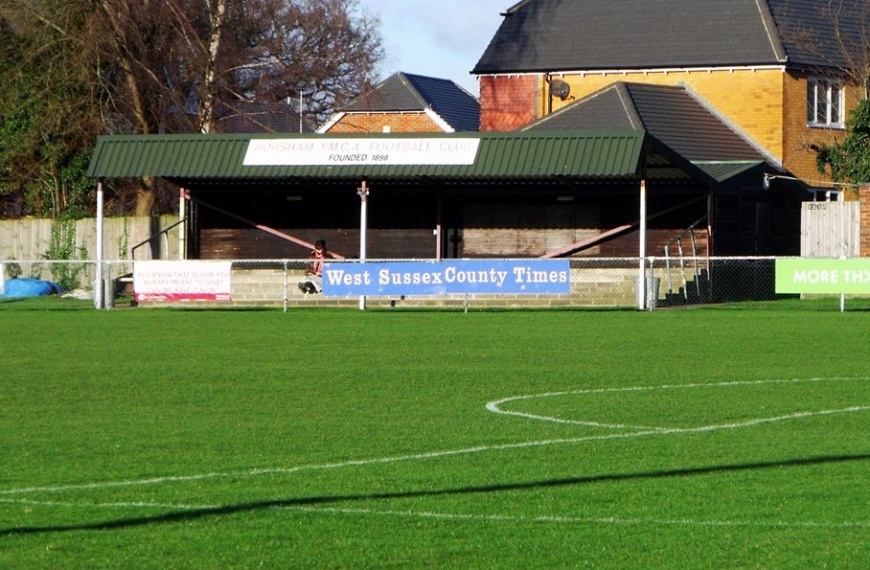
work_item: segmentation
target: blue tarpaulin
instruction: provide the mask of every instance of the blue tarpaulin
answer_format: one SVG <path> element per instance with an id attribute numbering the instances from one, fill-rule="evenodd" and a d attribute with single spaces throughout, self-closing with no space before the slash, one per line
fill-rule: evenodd
<path id="1" fill-rule="evenodd" d="M 0 294 L 0 298 L 34 297 L 62 293 L 63 289 L 59 284 L 48 281 L 30 278 L 20 278 L 16 279 L 6 280 L 3 294 Z"/>

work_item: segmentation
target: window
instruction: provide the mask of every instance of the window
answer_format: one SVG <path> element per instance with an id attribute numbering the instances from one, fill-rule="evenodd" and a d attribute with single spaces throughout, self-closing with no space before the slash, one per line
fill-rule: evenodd
<path id="1" fill-rule="evenodd" d="M 810 78 L 808 82 L 807 99 L 807 122 L 809 126 L 832 127 L 842 127 L 843 119 L 843 92 L 841 84 L 837 81 L 825 79 L 816 79 Z"/>

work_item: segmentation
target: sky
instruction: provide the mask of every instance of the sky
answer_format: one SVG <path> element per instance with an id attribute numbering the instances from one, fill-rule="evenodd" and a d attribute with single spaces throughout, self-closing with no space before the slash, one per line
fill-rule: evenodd
<path id="1" fill-rule="evenodd" d="M 412 0 L 359 0 L 359 6 L 367 13 L 378 17 L 381 23 L 379 28 L 383 41 L 385 58 L 381 65 L 381 80 L 399 71 L 408 73 L 453 80 L 475 96 L 479 95 L 477 80 L 470 73 L 482 55 L 502 21 L 501 14 L 515 4 L 517 0 L 438 0 L 432 1 Z"/>

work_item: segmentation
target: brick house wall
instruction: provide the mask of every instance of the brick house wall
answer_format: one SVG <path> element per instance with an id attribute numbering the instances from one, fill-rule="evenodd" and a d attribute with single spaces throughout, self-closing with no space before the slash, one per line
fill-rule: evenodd
<path id="1" fill-rule="evenodd" d="M 819 172 L 816 167 L 816 153 L 811 147 L 822 144 L 831 145 L 844 139 L 847 131 L 843 128 L 821 128 L 808 126 L 806 117 L 807 83 L 810 76 L 790 74 L 784 78 L 784 92 L 785 96 L 783 105 L 784 127 L 783 138 L 785 142 L 782 153 L 784 166 L 795 175 L 806 180 L 827 180 L 827 176 Z M 845 110 L 844 122 L 849 117 L 849 113 L 856 107 L 862 95 L 862 90 L 854 86 L 845 86 Z M 857 199 L 857 192 L 846 192 L 846 199 L 853 200 Z"/>
<path id="2" fill-rule="evenodd" d="M 442 132 L 442 128 L 423 112 L 413 113 L 350 113 L 341 118 L 328 132 L 332 134 L 359 133 L 381 133 L 386 131 L 400 133 L 413 133 Z"/>
<path id="3" fill-rule="evenodd" d="M 480 78 L 481 131 L 514 131 L 536 120 L 540 115 L 538 101 L 541 78 L 534 76 L 485 76 Z"/>

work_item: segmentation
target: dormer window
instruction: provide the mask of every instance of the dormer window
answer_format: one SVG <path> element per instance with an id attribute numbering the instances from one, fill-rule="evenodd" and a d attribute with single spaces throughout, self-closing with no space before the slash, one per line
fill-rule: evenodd
<path id="1" fill-rule="evenodd" d="M 843 127 L 843 110 L 844 102 L 842 84 L 836 80 L 812 78 L 808 79 L 807 101 L 807 122 L 810 127 Z"/>

